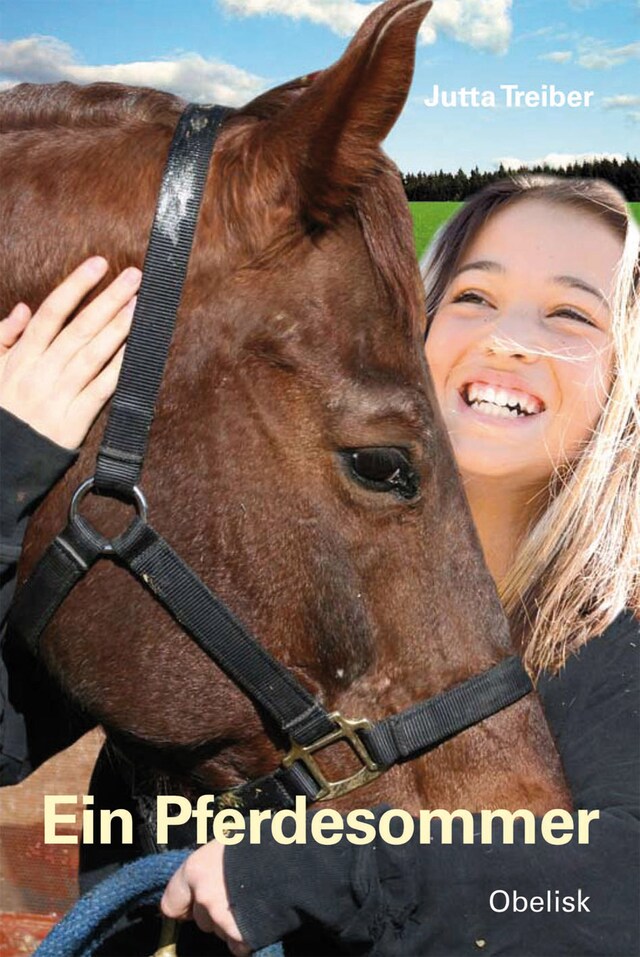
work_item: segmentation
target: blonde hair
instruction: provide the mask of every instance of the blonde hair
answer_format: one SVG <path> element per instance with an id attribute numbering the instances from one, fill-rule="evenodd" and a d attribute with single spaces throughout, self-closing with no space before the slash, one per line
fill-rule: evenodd
<path id="1" fill-rule="evenodd" d="M 427 331 L 461 256 L 490 216 L 525 197 L 568 206 L 587 212 L 612 229 L 624 244 L 616 275 L 612 309 L 612 374 L 606 402 L 595 429 L 577 458 L 555 472 L 549 484 L 548 501 L 543 511 L 535 518 L 516 555 L 512 568 L 498 589 L 515 638 L 522 642 L 525 664 L 532 673 L 560 668 L 568 656 L 590 638 L 601 633 L 627 606 L 640 613 L 640 292 L 640 232 L 621 194 L 605 181 L 565 179 L 524 175 L 495 183 L 473 196 L 436 236 L 423 265 L 427 307 Z"/>

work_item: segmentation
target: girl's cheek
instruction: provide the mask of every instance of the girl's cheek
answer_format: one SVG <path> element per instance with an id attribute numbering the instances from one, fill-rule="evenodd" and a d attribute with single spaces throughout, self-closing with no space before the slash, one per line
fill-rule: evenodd
<path id="1" fill-rule="evenodd" d="M 469 328 L 458 322 L 453 317 L 437 316 L 434 320 L 426 340 L 425 353 L 428 364 L 433 368 L 437 367 L 441 368 L 450 367 L 456 362 L 468 346 L 470 341 Z"/>

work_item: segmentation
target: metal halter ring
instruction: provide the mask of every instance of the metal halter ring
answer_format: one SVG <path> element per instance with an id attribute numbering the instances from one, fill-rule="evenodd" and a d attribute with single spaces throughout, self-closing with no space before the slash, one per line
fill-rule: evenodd
<path id="1" fill-rule="evenodd" d="M 78 487 L 72 497 L 69 509 L 69 522 L 74 523 L 78 517 L 80 505 L 86 496 L 93 488 L 95 484 L 95 479 L 93 476 L 84 480 Z M 147 522 L 148 508 L 147 501 L 141 489 L 137 486 L 132 487 L 133 498 L 129 504 L 133 505 L 139 518 L 144 522 Z M 102 550 L 104 554 L 108 555 L 114 553 L 113 545 L 105 539 L 105 544 Z"/>

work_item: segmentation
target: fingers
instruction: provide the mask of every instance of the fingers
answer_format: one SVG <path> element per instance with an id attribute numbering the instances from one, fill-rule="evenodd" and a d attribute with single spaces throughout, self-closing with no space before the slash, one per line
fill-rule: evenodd
<path id="1" fill-rule="evenodd" d="M 74 396 L 78 396 L 99 374 L 105 366 L 119 350 L 129 333 L 136 302 L 135 297 L 114 315 L 109 316 L 107 323 L 78 349 L 64 368 L 61 375 L 65 388 Z"/>
<path id="2" fill-rule="evenodd" d="M 112 396 L 116 388 L 124 354 L 123 345 L 99 374 L 93 378 L 75 399 L 69 408 L 64 439 L 59 443 L 70 448 L 76 448 L 80 446 L 91 426 L 106 403 Z"/>
<path id="3" fill-rule="evenodd" d="M 193 898 L 191 887 L 186 876 L 185 866 L 183 864 L 171 878 L 165 889 L 160 906 L 162 913 L 166 917 L 178 920 L 191 919 Z"/>
<path id="4" fill-rule="evenodd" d="M 232 933 L 228 933 L 229 929 L 223 924 L 219 924 L 211 918 L 210 912 L 211 904 L 206 904 L 196 901 L 193 905 L 191 917 L 198 927 L 204 933 L 213 933 L 223 940 L 234 957 L 250 957 L 251 951 L 249 947 L 237 936 Z"/>
<path id="5" fill-rule="evenodd" d="M 45 300 L 35 314 L 26 333 L 31 347 L 38 352 L 44 351 L 59 333 L 67 318 L 77 307 L 85 296 L 89 293 L 106 274 L 108 266 L 107 261 L 102 257 L 92 257 L 84 262 L 65 279 Z"/>
<path id="6" fill-rule="evenodd" d="M 31 312 L 28 306 L 24 303 L 20 303 L 15 306 L 7 317 L 0 322 L 0 354 L 4 350 L 11 348 L 20 337 L 29 322 L 31 316 Z"/>
<path id="7" fill-rule="evenodd" d="M 237 943 L 226 936 L 225 942 L 233 957 L 250 957 L 252 951 L 245 943 Z"/>
<path id="8" fill-rule="evenodd" d="M 89 350 L 93 351 L 97 338 L 103 329 L 112 323 L 113 318 L 124 309 L 138 290 L 142 274 L 135 266 L 126 269 L 98 296 L 77 315 L 59 334 L 49 347 L 48 354 L 51 362 L 63 369 L 77 353 L 89 346 Z"/>
<path id="9" fill-rule="evenodd" d="M 230 908 L 223 873 L 223 862 L 224 846 L 213 841 L 191 854 L 169 881 L 162 898 L 161 909 L 165 916 L 182 920 L 192 918 L 203 932 L 213 933 L 225 940 L 234 957 L 248 957 L 251 951 L 242 937 Z"/>
<path id="10" fill-rule="evenodd" d="M 130 329 L 141 272 L 133 267 L 128 268 L 65 326 L 65 322 L 87 292 L 93 289 L 106 272 L 107 262 L 101 257 L 95 257 L 81 265 L 48 297 L 31 319 L 27 306 L 17 307 L 0 325 L 0 405 L 58 444 L 67 448 L 76 448 L 81 444 L 103 405 L 113 395 L 122 361 L 122 347 Z"/>
<path id="11" fill-rule="evenodd" d="M 206 906 L 196 901 L 193 905 L 191 917 L 202 932 L 207 933 L 213 933 L 225 940 L 226 935 L 221 930 L 218 924 L 213 921 L 210 916 Z"/>

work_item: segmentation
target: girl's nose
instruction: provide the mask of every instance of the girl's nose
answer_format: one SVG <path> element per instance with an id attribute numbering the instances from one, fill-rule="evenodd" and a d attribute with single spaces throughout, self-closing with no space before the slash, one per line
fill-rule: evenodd
<path id="1" fill-rule="evenodd" d="M 502 313 L 498 314 L 487 329 L 482 345 L 487 354 L 496 355 L 507 355 L 528 362 L 536 361 L 540 354 L 541 346 L 539 339 L 537 318 L 524 308 L 514 308 Z"/>

